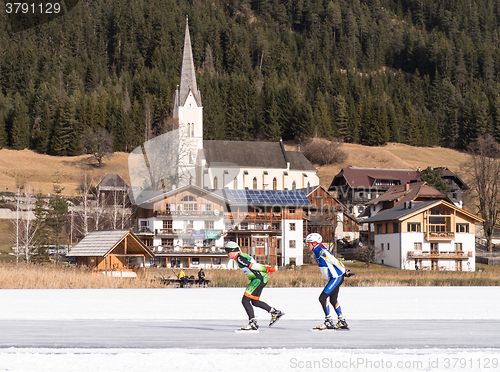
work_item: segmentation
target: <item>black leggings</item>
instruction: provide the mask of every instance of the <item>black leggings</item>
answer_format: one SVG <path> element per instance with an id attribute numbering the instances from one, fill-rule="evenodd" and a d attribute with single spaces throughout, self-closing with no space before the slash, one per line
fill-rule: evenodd
<path id="1" fill-rule="evenodd" d="M 244 308 L 250 320 L 255 317 L 253 306 L 261 308 L 269 312 L 271 311 L 271 307 L 266 303 L 260 300 L 260 296 L 264 287 L 268 284 L 264 282 L 262 277 L 257 277 L 252 280 L 246 290 L 244 295 L 242 299 L 242 303 Z"/>
<path id="2" fill-rule="evenodd" d="M 271 311 L 271 307 L 266 303 L 262 301 L 254 299 L 252 299 L 246 296 L 243 296 L 242 301 L 243 306 L 245 309 L 249 318 L 250 319 L 251 319 L 255 317 L 253 306 L 255 306 L 263 309 L 269 312 Z"/>
<path id="3" fill-rule="evenodd" d="M 331 315 L 329 306 L 328 305 L 328 298 L 330 299 L 330 303 L 333 307 L 338 316 L 337 308 L 336 309 L 337 304 L 337 300 L 340 287 L 344 281 L 344 277 L 343 276 L 339 278 L 331 279 L 319 297 L 319 299 L 324 311 L 326 317 Z M 341 311 L 339 305 L 338 310 Z"/>

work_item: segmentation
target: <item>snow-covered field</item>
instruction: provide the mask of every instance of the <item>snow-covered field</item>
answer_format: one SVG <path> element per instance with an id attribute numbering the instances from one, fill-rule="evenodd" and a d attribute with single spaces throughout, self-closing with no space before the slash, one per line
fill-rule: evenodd
<path id="1" fill-rule="evenodd" d="M 0 371 L 24 371 L 28 372 L 61 371 L 141 371 L 297 371 L 500 371 L 500 353 L 498 349 L 386 349 L 382 346 L 371 349 L 335 349 L 332 344 L 325 344 L 325 349 L 313 349 L 304 344 L 302 348 L 233 349 L 229 344 L 226 349 L 210 346 L 210 339 L 206 349 L 36 349 L 8 348 L 0 349 Z M 121 290 L 0 290 L 0 320 L 18 322 L 25 320 L 111 320 L 115 321 L 124 320 L 238 320 L 243 324 L 247 321 L 240 302 L 243 288 L 189 288 L 185 289 Z M 372 287 L 368 288 L 341 288 L 339 300 L 348 320 L 378 320 L 383 321 L 412 319 L 423 320 L 500 320 L 500 287 Z M 266 288 L 261 299 L 286 312 L 286 320 L 311 320 L 314 325 L 324 318 L 317 298 L 322 288 Z M 258 318 L 267 320 L 268 315 L 257 309 Z M 224 334 L 213 334 L 219 340 L 224 338 Z M 273 337 L 269 331 L 265 337 Z"/>

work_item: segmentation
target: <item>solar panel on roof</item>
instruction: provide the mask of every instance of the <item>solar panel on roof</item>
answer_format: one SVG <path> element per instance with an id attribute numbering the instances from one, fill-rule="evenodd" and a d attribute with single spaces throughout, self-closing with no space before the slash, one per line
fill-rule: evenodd
<path id="1" fill-rule="evenodd" d="M 293 191 L 287 190 L 283 191 L 271 190 L 225 190 L 229 195 L 233 196 L 235 203 L 242 203 L 255 204 L 259 203 L 264 204 L 309 204 L 307 197 L 302 191 Z"/>

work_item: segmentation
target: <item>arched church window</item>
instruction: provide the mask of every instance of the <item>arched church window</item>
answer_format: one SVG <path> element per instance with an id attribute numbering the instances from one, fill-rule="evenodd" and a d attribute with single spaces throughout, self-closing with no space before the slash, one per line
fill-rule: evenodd
<path id="1" fill-rule="evenodd" d="M 234 177 L 233 182 L 233 189 L 237 189 L 237 179 L 238 178 Z"/>
<path id="2" fill-rule="evenodd" d="M 296 183 L 294 180 L 292 183 L 292 190 L 296 190 Z"/>
<path id="3" fill-rule="evenodd" d="M 255 176 L 253 179 L 253 189 L 256 190 L 257 188 L 257 179 Z"/>
<path id="4" fill-rule="evenodd" d="M 273 190 L 277 190 L 277 180 L 275 176 L 273 179 Z"/>
<path id="5" fill-rule="evenodd" d="M 218 189 L 218 182 L 217 177 L 214 177 L 213 182 L 213 187 L 214 189 Z"/>

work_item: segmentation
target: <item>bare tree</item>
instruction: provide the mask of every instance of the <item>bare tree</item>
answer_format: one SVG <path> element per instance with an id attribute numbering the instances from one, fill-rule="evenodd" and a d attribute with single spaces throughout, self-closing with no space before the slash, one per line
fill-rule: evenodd
<path id="1" fill-rule="evenodd" d="M 490 135 L 486 134 L 481 136 L 473 143 L 469 147 L 470 160 L 465 165 L 465 169 L 470 178 L 471 191 L 477 202 L 477 210 L 479 215 L 483 220 L 483 228 L 487 245 L 487 249 L 491 252 L 493 247 L 492 240 L 495 225 L 498 219 L 500 203 L 500 193 L 499 189 L 500 181 L 500 144 Z"/>
<path id="2" fill-rule="evenodd" d="M 13 221 L 16 229 L 15 235 L 16 245 L 16 262 L 19 263 L 19 259 L 22 252 L 25 258 L 26 262 L 30 261 L 38 230 L 41 222 L 36 219 L 34 214 L 35 200 L 34 195 L 30 191 L 29 185 L 26 190 L 22 194 L 23 186 L 18 184 L 18 191 L 16 197 L 16 219 Z"/>
<path id="3" fill-rule="evenodd" d="M 369 267 L 371 262 L 380 262 L 384 256 L 384 252 L 381 247 L 377 247 L 373 245 L 369 245 L 367 246 L 358 246 L 355 250 L 355 254 L 361 261 L 365 261 L 367 267 Z"/>
<path id="4" fill-rule="evenodd" d="M 98 165 L 100 168 L 105 157 L 109 157 L 113 152 L 113 136 L 106 129 L 100 128 L 95 131 L 91 128 L 87 128 L 83 133 L 81 139 L 80 144 L 82 152 L 87 154 L 91 154 L 94 159 L 98 161 Z"/>
<path id="5" fill-rule="evenodd" d="M 343 142 L 334 138 L 330 141 L 322 138 L 314 138 L 307 141 L 301 150 L 305 157 L 310 161 L 315 164 L 324 165 L 330 164 L 339 163 L 345 160 L 347 155 L 342 148 Z"/>
<path id="6" fill-rule="evenodd" d="M 88 172 L 84 171 L 78 191 L 82 199 L 83 204 L 82 211 L 79 215 L 81 216 L 82 222 L 82 229 L 81 233 L 85 236 L 88 234 L 89 230 L 90 209 L 89 204 L 89 196 L 93 187 L 93 180 L 89 179 Z"/>
<path id="7" fill-rule="evenodd" d="M 137 198 L 140 192 L 145 191 L 149 191 L 164 192 L 190 184 L 192 179 L 196 176 L 195 163 L 197 154 L 194 140 L 190 138 L 186 138 L 178 128 L 148 141 L 134 150 L 129 157 L 129 170 L 132 188 L 134 192 L 135 202 L 141 202 Z"/>

